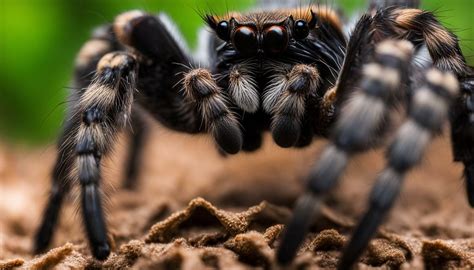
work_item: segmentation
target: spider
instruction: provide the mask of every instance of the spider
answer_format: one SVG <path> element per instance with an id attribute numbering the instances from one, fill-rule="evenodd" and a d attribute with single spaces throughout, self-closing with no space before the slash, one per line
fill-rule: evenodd
<path id="1" fill-rule="evenodd" d="M 463 162 L 469 204 L 474 207 L 474 71 L 466 63 L 455 35 L 444 28 L 432 13 L 417 9 L 418 1 L 373 1 L 366 14 L 360 17 L 348 37 L 345 33 L 343 20 L 336 10 L 321 5 L 293 8 L 281 8 L 243 13 L 231 12 L 222 16 L 204 15 L 209 31 L 201 31 L 200 53 L 193 55 L 188 51 L 175 27 L 165 15 L 154 16 L 141 11 L 130 11 L 117 16 L 113 24 L 99 27 L 79 52 L 76 62 L 74 89 L 70 95 L 70 105 L 58 146 L 58 158 L 53 172 L 51 193 L 35 241 L 35 252 L 43 252 L 50 242 L 64 198 L 74 182 L 81 185 L 82 215 L 93 257 L 106 260 L 111 251 L 103 212 L 100 186 L 102 157 L 109 154 L 119 131 L 125 127 L 134 131 L 130 151 L 125 186 L 131 188 L 135 183 L 146 127 L 143 122 L 143 113 L 147 113 L 168 128 L 190 134 L 209 132 L 221 153 L 226 154 L 258 150 L 262 142 L 262 133 L 269 131 L 275 143 L 282 147 L 306 147 L 318 136 L 330 141 L 307 178 L 307 190 L 297 201 L 293 216 L 283 233 L 277 253 L 278 262 L 284 265 L 291 262 L 321 204 L 323 196 L 337 184 L 350 158 L 354 155 L 383 144 L 390 124 L 390 113 L 399 106 L 407 109 L 406 117 L 386 152 L 387 165 L 378 178 L 369 200 L 369 206 L 340 259 L 339 269 L 348 268 L 356 261 L 383 220 L 399 193 L 404 175 L 419 162 L 432 137 L 440 133 L 444 123 L 449 119 L 455 162 Z M 426 49 L 432 61 L 421 65 L 415 58 Z"/>

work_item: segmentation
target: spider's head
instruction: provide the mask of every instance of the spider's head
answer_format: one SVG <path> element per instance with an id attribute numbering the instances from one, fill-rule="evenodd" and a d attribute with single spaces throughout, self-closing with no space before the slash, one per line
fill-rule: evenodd
<path id="1" fill-rule="evenodd" d="M 217 16 L 207 15 L 203 18 L 221 40 L 231 44 L 240 54 L 247 55 L 277 54 L 285 52 L 290 43 L 296 41 L 306 39 L 312 30 L 316 28 L 317 22 L 316 14 L 311 9 L 304 13 L 300 12 L 293 13 L 290 11 L 281 10 L 272 12 L 258 12 L 249 14 L 231 13 L 224 16 Z"/>

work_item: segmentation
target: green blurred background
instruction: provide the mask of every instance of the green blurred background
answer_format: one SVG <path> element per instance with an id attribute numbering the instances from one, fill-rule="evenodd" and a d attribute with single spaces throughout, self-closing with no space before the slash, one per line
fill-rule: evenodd
<path id="1" fill-rule="evenodd" d="M 198 11 L 212 11 L 218 13 L 234 9 L 246 9 L 255 4 L 256 0 L 222 1 L 216 0 L 84 0 L 58 1 L 50 0 L 0 0 L 0 137 L 10 143 L 34 145 L 52 141 L 60 128 L 65 108 L 64 102 L 71 76 L 75 54 L 89 37 L 91 31 L 95 26 L 109 22 L 119 13 L 131 9 L 140 9 L 152 12 L 165 11 L 172 17 L 183 32 L 191 47 L 195 45 L 197 30 L 202 24 Z M 456 32 L 460 37 L 464 53 L 472 64 L 474 60 L 471 56 L 474 48 L 474 30 L 473 22 L 474 0 L 423 0 L 423 7 L 436 13 L 447 27 Z M 325 2 L 340 6 L 349 14 L 356 9 L 364 7 L 366 0 L 322 0 Z"/>

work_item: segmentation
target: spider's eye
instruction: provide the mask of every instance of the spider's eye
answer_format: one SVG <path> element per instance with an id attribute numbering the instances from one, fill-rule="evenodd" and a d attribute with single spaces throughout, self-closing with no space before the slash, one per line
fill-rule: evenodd
<path id="1" fill-rule="evenodd" d="M 307 37 L 309 33 L 309 27 L 307 22 L 303 20 L 297 20 L 294 24 L 294 31 L 293 36 L 297 39 L 303 39 Z"/>
<path id="2" fill-rule="evenodd" d="M 241 26 L 234 32 L 232 38 L 232 42 L 235 48 L 240 52 L 246 54 L 251 54 L 256 52 L 258 48 L 257 40 L 255 31 L 252 28 L 244 26 Z"/>
<path id="3" fill-rule="evenodd" d="M 216 28 L 216 32 L 217 36 L 223 40 L 228 41 L 230 38 L 230 31 L 229 22 L 225 21 L 220 21 L 222 22 L 219 22 Z"/>
<path id="4" fill-rule="evenodd" d="M 287 48 L 288 44 L 288 37 L 287 32 L 285 28 L 281 26 L 272 26 L 265 30 L 264 37 L 264 48 L 266 52 L 274 53 L 278 53 L 283 51 Z"/>

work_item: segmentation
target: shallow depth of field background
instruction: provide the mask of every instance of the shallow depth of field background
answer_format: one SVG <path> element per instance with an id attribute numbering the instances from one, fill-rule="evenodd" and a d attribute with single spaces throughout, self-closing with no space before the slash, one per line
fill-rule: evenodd
<path id="1" fill-rule="evenodd" d="M 91 31 L 95 26 L 112 21 L 115 15 L 130 9 L 141 9 L 151 12 L 165 11 L 175 20 L 187 39 L 191 47 L 195 46 L 196 32 L 202 23 L 198 12 L 209 11 L 221 13 L 227 10 L 250 8 L 257 0 L 222 1 L 218 0 L 96 0 L 69 1 L 39 0 L 0 0 L 0 138 L 14 144 L 22 144 L 35 145 L 53 141 L 60 127 L 65 107 L 64 101 L 71 76 L 75 54 L 88 38 Z M 464 53 L 468 58 L 470 63 L 474 64 L 474 21 L 474 1 L 470 0 L 422 0 L 424 9 L 434 10 L 446 26 L 459 35 Z M 364 6 L 365 0 L 323 0 L 325 2 L 342 7 L 347 14 Z"/>

